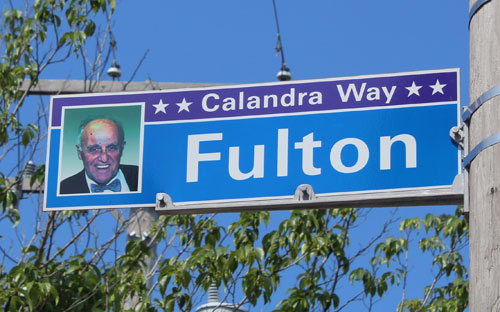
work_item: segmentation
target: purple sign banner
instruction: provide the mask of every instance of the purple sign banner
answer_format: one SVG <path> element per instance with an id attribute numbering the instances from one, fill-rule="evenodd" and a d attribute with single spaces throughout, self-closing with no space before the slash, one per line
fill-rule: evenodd
<path id="1" fill-rule="evenodd" d="M 194 90 L 170 90 L 128 94 L 104 94 L 87 97 L 80 96 L 53 98 L 52 127 L 61 126 L 61 112 L 63 106 L 110 104 L 145 102 L 145 122 L 161 122 L 259 116 L 267 115 L 377 108 L 405 105 L 412 105 L 457 101 L 457 74 L 455 69 L 429 72 L 416 72 L 402 75 L 398 73 L 392 74 L 310 80 L 282 83 L 265 83 L 257 85 L 242 85 Z"/>

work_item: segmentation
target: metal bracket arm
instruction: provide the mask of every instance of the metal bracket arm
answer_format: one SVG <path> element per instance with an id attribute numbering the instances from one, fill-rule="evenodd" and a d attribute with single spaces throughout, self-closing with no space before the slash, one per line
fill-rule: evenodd
<path id="1" fill-rule="evenodd" d="M 463 150 L 464 148 L 464 136 L 463 125 L 461 126 L 456 126 L 451 128 L 449 132 L 449 134 L 452 139 L 459 147 L 459 148 Z"/>
<path id="2" fill-rule="evenodd" d="M 175 207 L 171 198 L 168 194 L 164 193 L 157 193 L 156 196 L 156 210 L 163 210 L 176 208 Z"/>
<path id="3" fill-rule="evenodd" d="M 313 189 L 311 185 L 307 184 L 302 184 L 297 187 L 297 188 L 294 195 L 294 200 L 299 201 L 306 201 L 315 200 L 316 196 Z"/>

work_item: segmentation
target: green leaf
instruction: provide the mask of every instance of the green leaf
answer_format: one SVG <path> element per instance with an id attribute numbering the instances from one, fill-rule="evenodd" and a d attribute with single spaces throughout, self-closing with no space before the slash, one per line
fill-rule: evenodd
<path id="1" fill-rule="evenodd" d="M 26 147 L 34 137 L 35 135 L 32 129 L 30 128 L 26 128 L 23 133 L 22 136 L 22 144 Z"/>
<path id="2" fill-rule="evenodd" d="M 89 21 L 89 22 L 86 26 L 84 32 L 87 37 L 89 37 L 93 35 L 96 27 L 94 22 L 93 21 Z"/>

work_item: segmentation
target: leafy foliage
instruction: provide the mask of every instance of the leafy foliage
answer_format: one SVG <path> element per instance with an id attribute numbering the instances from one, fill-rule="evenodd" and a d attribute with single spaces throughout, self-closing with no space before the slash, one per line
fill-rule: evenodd
<path id="1" fill-rule="evenodd" d="M 24 252 L 26 259 L 2 274 L 0 281 L 6 290 L 0 296 L 0 303 L 8 312 L 24 307 L 39 311 L 68 310 L 124 310 L 124 303 L 131 295 L 137 299 L 135 311 L 192 311 L 197 304 L 197 299 L 213 284 L 224 285 L 229 297 L 223 298 L 237 306 L 270 302 L 280 287 L 288 287 L 288 296 L 275 307 L 274 311 L 334 311 L 349 310 L 352 302 L 363 301 L 371 311 L 376 305 L 376 300 L 384 296 L 391 287 L 402 287 L 403 294 L 410 270 L 404 260 L 408 258 L 410 237 L 421 229 L 426 235 L 418 241 L 422 251 L 432 253 L 432 279 L 420 298 L 409 299 L 402 297 L 398 311 L 462 311 L 466 308 L 468 292 L 467 272 L 458 250 L 467 242 L 467 222 L 456 215 L 428 216 L 424 219 L 410 219 L 401 222 L 402 237 L 387 237 L 381 240 L 386 233 L 385 228 L 361 248 L 350 248 L 350 232 L 354 229 L 359 211 L 352 209 L 331 210 L 295 211 L 274 230 L 264 231 L 271 215 L 267 212 L 244 213 L 226 229 L 218 225 L 213 216 L 162 216 L 154 226 L 149 240 L 129 240 L 123 253 L 113 261 L 99 261 L 106 244 L 84 250 L 78 254 L 65 256 L 67 250 L 51 256 L 34 246 L 29 246 Z M 153 255 L 151 247 L 155 244 L 164 245 L 165 250 L 149 268 L 147 263 Z M 86 217 L 59 213 L 53 220 L 76 221 Z M 353 284 L 354 294 L 346 298 L 342 291 L 348 281 Z M 297 281 L 292 285 L 285 285 L 280 282 L 285 275 L 294 275 Z M 90 224 L 103 214 L 96 213 L 86 223 Z M 157 275 L 152 285 L 148 285 L 148 278 L 153 274 Z M 355 266 L 368 259 L 369 266 Z M 245 295 L 235 302 L 239 292 Z M 366 258 L 370 249 L 374 256 Z"/>

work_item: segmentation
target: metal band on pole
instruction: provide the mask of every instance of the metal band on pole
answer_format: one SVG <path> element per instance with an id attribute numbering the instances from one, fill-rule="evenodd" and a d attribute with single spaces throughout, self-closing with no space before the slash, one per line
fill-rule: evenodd
<path id="1" fill-rule="evenodd" d="M 488 2 L 492 1 L 490 0 L 479 0 L 477 1 L 476 1 L 470 10 L 469 17 L 469 30 L 470 28 L 470 24 L 472 20 L 473 17 L 482 6 Z"/>
<path id="2" fill-rule="evenodd" d="M 500 86 L 496 86 L 482 94 L 479 98 L 466 108 L 466 109 L 462 114 L 462 118 L 463 122 L 468 122 L 469 119 L 474 112 L 483 104 L 487 101 L 499 95 L 500 95 Z"/>
<path id="3" fill-rule="evenodd" d="M 464 157 L 463 164 L 464 168 L 468 167 L 473 159 L 481 152 L 485 149 L 498 143 L 500 143 L 500 133 L 491 136 L 487 138 L 478 144 L 469 154 Z"/>

